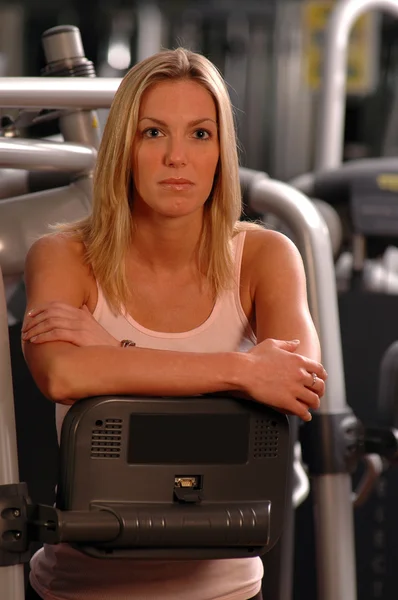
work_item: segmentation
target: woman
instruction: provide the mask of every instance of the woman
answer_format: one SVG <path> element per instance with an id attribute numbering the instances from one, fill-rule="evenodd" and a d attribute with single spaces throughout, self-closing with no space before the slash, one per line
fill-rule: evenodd
<path id="1" fill-rule="evenodd" d="M 305 278 L 301 259 L 293 244 L 282 235 L 240 222 L 241 202 L 233 115 L 225 84 L 215 67 L 206 58 L 182 49 L 160 53 L 139 63 L 126 75 L 115 95 L 103 136 L 95 174 L 93 213 L 82 221 L 60 227 L 57 233 L 40 239 L 30 249 L 26 263 L 27 311 L 22 332 L 26 360 L 40 390 L 55 403 L 58 432 L 69 405 L 82 397 L 109 394 L 190 395 L 220 391 L 240 393 L 309 421 L 324 392 L 325 370 L 321 364 L 318 339 L 307 307 Z M 58 600 L 144 600 L 245 600 L 261 597 L 262 562 L 259 558 L 210 561 L 97 561 L 64 545 L 43 547 L 31 561 L 31 597 Z"/>

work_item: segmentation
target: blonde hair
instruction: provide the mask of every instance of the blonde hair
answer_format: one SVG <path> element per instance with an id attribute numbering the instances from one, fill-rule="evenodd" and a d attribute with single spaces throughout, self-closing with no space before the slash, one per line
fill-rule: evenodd
<path id="1" fill-rule="evenodd" d="M 136 131 L 141 100 L 144 92 L 155 83 L 166 80 L 190 79 L 202 85 L 211 94 L 216 106 L 218 122 L 220 155 L 212 192 L 204 207 L 203 229 L 198 248 L 199 267 L 206 275 L 216 296 L 232 282 L 232 272 L 231 239 L 237 231 L 251 227 L 248 223 L 239 223 L 242 207 L 234 117 L 227 88 L 221 75 L 215 66 L 202 55 L 180 48 L 160 52 L 138 63 L 124 77 L 114 97 L 102 138 L 94 175 L 94 187 L 92 213 L 78 222 L 57 226 L 58 230 L 71 233 L 84 242 L 86 249 L 86 259 L 99 283 L 111 308 L 117 313 L 127 304 L 130 294 L 125 269 L 125 257 L 132 240 L 133 221 L 131 211 L 133 175 L 132 171 L 131 150 Z"/>

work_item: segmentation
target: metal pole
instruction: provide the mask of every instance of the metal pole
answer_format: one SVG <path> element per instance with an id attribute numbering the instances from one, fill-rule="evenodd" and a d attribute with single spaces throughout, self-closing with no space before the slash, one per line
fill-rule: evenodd
<path id="1" fill-rule="evenodd" d="M 85 57 L 83 45 L 79 29 L 74 26 L 68 25 L 54 27 L 44 32 L 42 36 L 42 41 L 46 62 L 46 72 L 54 76 L 63 76 L 95 77 L 95 70 L 93 64 Z M 101 138 L 97 115 L 95 111 L 78 109 L 78 110 L 61 114 L 59 120 L 59 127 L 65 141 L 75 142 L 98 148 Z"/>
<path id="2" fill-rule="evenodd" d="M 35 170 L 55 171 L 60 172 L 86 173 L 94 169 L 96 160 L 97 152 L 92 148 L 80 144 L 51 142 L 43 140 L 36 140 L 16 138 L 9 139 L 5 138 L 0 138 L 0 163 L 1 167 L 10 168 L 17 168 Z"/>
<path id="3" fill-rule="evenodd" d="M 34 77 L 18 78 L 9 77 L 0 79 L 0 107 L 25 108 L 75 108 L 86 109 L 109 108 L 112 102 L 115 93 L 121 82 L 121 78 L 77 78 L 54 77 L 48 78 Z"/>
<path id="4" fill-rule="evenodd" d="M 326 35 L 324 65 L 320 101 L 315 157 L 315 170 L 320 171 L 337 167 L 342 163 L 345 116 L 347 59 L 349 38 L 352 28 L 358 18 L 368 11 L 376 9 L 385 10 L 398 18 L 398 0 L 340 0 L 333 11 L 328 25 Z"/>
<path id="5" fill-rule="evenodd" d="M 163 35 L 163 28 L 164 26 L 162 13 L 156 2 L 147 2 L 145 3 L 139 3 L 137 7 L 137 62 L 147 58 L 160 51 L 162 47 Z"/>
<path id="6" fill-rule="evenodd" d="M 0 485 L 19 483 L 15 419 L 11 368 L 8 329 L 7 312 L 3 279 L 0 263 Z M 24 572 L 23 565 L 13 566 L 0 568 L 0 588 L 2 597 L 12 600 L 24 600 Z"/>
<path id="7" fill-rule="evenodd" d="M 311 201 L 301 193 L 286 184 L 263 178 L 257 178 L 250 191 L 249 202 L 254 209 L 262 214 L 273 213 L 286 224 L 294 235 L 296 243 L 301 253 L 306 271 L 310 309 L 320 340 L 322 355 L 322 361 L 329 375 L 325 395 L 322 400 L 319 411 L 324 414 L 339 414 L 347 408 L 346 401 L 341 341 L 334 268 L 331 244 L 326 224 Z M 357 600 L 353 509 L 351 495 L 351 479 L 349 473 L 315 476 L 312 480 L 315 502 L 315 524 L 318 567 L 318 580 L 319 598 L 323 600 Z"/>
<path id="8" fill-rule="evenodd" d="M 19 196 L 13 198 L 0 200 L 0 265 L 5 276 L 23 274 L 26 254 L 32 244 L 39 236 L 49 232 L 48 224 L 67 222 L 83 218 L 89 214 L 91 207 L 92 190 L 91 188 L 92 182 L 90 177 L 83 177 L 68 186 Z"/>

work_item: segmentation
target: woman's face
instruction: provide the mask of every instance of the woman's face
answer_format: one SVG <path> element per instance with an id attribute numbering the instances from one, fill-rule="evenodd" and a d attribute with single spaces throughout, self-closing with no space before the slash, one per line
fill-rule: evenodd
<path id="1" fill-rule="evenodd" d="M 142 98 L 137 129 L 132 150 L 132 165 L 135 189 L 133 210 L 140 209 L 173 218 L 197 213 L 202 214 L 203 206 L 210 194 L 219 158 L 219 146 L 216 108 L 213 98 L 207 90 L 199 84 L 191 80 L 161 81 L 147 89 Z"/>

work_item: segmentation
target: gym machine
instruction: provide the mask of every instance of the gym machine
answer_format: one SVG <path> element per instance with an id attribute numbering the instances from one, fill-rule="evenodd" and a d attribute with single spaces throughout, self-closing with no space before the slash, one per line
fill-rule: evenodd
<path id="1" fill-rule="evenodd" d="M 289 183 L 316 202 L 326 202 L 341 224 L 335 249 L 337 286 L 339 291 L 339 307 L 344 356 L 348 402 L 363 421 L 384 426 L 393 431 L 397 424 L 393 409 L 379 411 L 376 400 L 379 394 L 379 405 L 386 405 L 386 396 L 393 407 L 394 372 L 391 361 L 381 357 L 393 355 L 394 350 L 386 349 L 398 336 L 398 330 L 395 323 L 397 284 L 396 248 L 398 236 L 395 181 L 398 177 L 398 160 L 394 158 L 356 160 L 342 164 L 343 151 L 347 54 L 350 33 L 356 20 L 369 10 L 380 9 L 398 17 L 398 0 L 340 0 L 333 11 L 327 28 L 324 66 L 321 90 L 315 151 L 315 171 L 296 178 Z M 385 521 L 387 501 L 384 495 L 382 500 L 372 499 L 379 516 L 358 517 L 357 540 L 365 539 L 364 530 L 368 530 L 368 544 L 376 544 L 366 557 L 363 542 L 358 549 L 361 559 L 357 575 L 360 579 L 361 598 L 384 598 L 388 588 L 393 590 L 397 583 L 387 580 L 387 553 L 393 554 L 390 540 L 388 548 L 386 540 L 391 529 Z M 318 583 L 318 598 L 329 598 L 330 582 L 337 578 L 334 560 L 325 561 Z M 322 560 L 327 537 L 318 535 L 323 518 L 316 522 L 316 555 Z M 375 322 L 377 313 L 383 316 L 383 326 Z M 350 598 L 342 589 L 340 597 Z M 390 364 L 391 372 L 387 373 L 385 364 Z M 391 385 L 391 391 L 387 393 L 386 385 Z M 391 477 L 391 493 L 395 484 Z M 395 574 L 395 568 L 390 565 L 389 570 Z M 380 390 L 376 385 L 380 376 Z"/>
<path id="2" fill-rule="evenodd" d="M 398 159 L 390 158 L 357 160 L 342 164 L 344 131 L 346 77 L 349 36 L 355 23 L 362 15 L 371 10 L 379 9 L 398 17 L 398 0 L 340 0 L 332 12 L 326 33 L 324 66 L 322 79 L 315 149 L 315 172 L 299 176 L 289 183 L 316 201 L 326 202 L 335 209 L 342 222 L 342 230 L 335 235 L 346 252 L 336 264 L 338 285 L 341 290 L 359 282 L 363 290 L 398 294 L 398 253 L 395 249 L 398 234 L 395 198 L 398 187 L 394 184 L 398 174 Z M 387 251 L 381 260 L 367 260 L 367 242 L 371 256 L 377 258 L 387 246 Z"/>
<path id="3" fill-rule="evenodd" d="M 317 130 L 317 137 L 315 147 L 315 171 L 324 171 L 339 167 L 342 161 L 344 130 L 346 79 L 348 47 L 349 39 L 353 26 L 358 19 L 367 12 L 373 10 L 383 10 L 398 18 L 398 0 L 339 0 L 331 14 L 326 33 L 324 63 L 322 75 L 321 91 Z"/>

